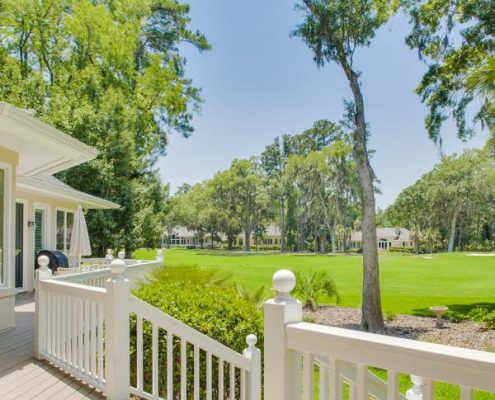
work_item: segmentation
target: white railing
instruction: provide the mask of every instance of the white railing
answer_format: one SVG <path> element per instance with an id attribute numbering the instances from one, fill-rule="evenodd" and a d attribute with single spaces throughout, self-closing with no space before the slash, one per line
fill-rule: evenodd
<path id="1" fill-rule="evenodd" d="M 302 306 L 289 295 L 295 285 L 295 277 L 290 271 L 282 270 L 275 274 L 273 280 L 278 297 L 265 303 L 265 323 L 264 336 L 265 360 L 264 379 L 265 399 L 276 400 L 313 400 L 319 396 L 319 400 L 342 400 L 344 396 L 344 383 L 348 384 L 350 398 L 358 400 L 395 400 L 404 398 L 399 389 L 399 373 L 409 374 L 414 385 L 405 395 L 406 399 L 429 400 L 435 398 L 435 380 L 460 387 L 461 400 L 470 400 L 474 398 L 474 389 L 495 392 L 495 353 L 484 352 L 361 332 L 302 322 Z M 387 381 L 383 381 L 370 371 L 370 366 L 386 371 Z M 315 385 L 316 373 L 319 377 Z"/>
<path id="2" fill-rule="evenodd" d="M 60 277 L 52 279 L 47 256 L 40 256 L 36 279 L 35 358 L 45 359 L 105 393 L 109 399 L 128 399 L 131 393 L 146 399 L 173 399 L 178 398 L 205 399 L 254 400 L 261 400 L 261 352 L 255 347 L 256 337 L 250 334 L 247 339 L 248 348 L 240 354 L 193 329 L 130 294 L 131 283 L 125 276 L 129 271 L 134 276 L 147 271 L 142 266 L 126 265 L 123 260 L 112 261 L 111 276 L 106 280 L 104 288 L 87 286 L 88 282 L 100 282 L 101 276 L 77 278 L 81 283 L 68 282 Z M 160 378 L 166 375 L 165 386 L 160 388 Z M 131 364 L 131 348 L 136 350 Z M 150 328 L 151 340 L 145 335 Z M 130 384 L 131 377 L 135 378 L 136 384 Z M 177 395 L 173 392 L 178 384 Z M 150 353 L 151 363 L 147 362 Z M 102 271 L 93 271 L 98 275 Z"/>
<path id="3" fill-rule="evenodd" d="M 37 286 L 37 358 L 45 358 L 54 364 L 86 382 L 101 390 L 105 390 L 104 355 L 104 349 L 105 289 L 88 287 L 49 279 L 40 281 Z"/>
<path id="4" fill-rule="evenodd" d="M 231 349 L 164 313 L 132 295 L 129 309 L 136 317 L 136 374 L 135 385 L 131 390 L 133 394 L 146 399 L 176 399 L 180 394 L 180 399 L 227 399 L 231 400 L 240 399 L 259 400 L 261 391 L 261 361 L 260 352 L 256 347 L 256 336 L 250 334 L 247 338 L 248 348 L 241 354 Z M 143 352 L 144 325 L 148 324 L 151 332 L 151 363 L 145 375 Z M 159 359 L 161 355 L 167 362 L 160 366 Z M 164 387 L 160 387 L 161 382 Z"/>
<path id="5" fill-rule="evenodd" d="M 105 287 L 105 283 L 111 276 L 111 263 L 107 259 L 107 264 L 101 265 L 100 268 L 88 271 L 59 275 L 52 278 L 56 280 L 74 283 L 96 287 Z M 145 261 L 137 260 L 123 260 L 126 264 L 126 268 L 124 274 L 125 277 L 134 283 L 140 279 L 144 278 L 146 274 L 150 272 L 154 269 L 162 265 L 162 261 L 160 260 Z"/>

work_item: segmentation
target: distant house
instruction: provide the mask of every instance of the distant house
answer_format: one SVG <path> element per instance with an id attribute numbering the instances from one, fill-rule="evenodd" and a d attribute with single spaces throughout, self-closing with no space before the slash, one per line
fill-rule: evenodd
<path id="1" fill-rule="evenodd" d="M 266 230 L 263 234 L 261 238 L 257 238 L 253 232 L 251 238 L 251 244 L 263 247 L 277 246 L 281 246 L 281 240 L 282 236 L 280 228 L 274 223 L 270 223 Z M 236 242 L 237 245 L 243 247 L 245 238 L 244 236 L 244 232 L 238 235 Z"/>
<path id="2" fill-rule="evenodd" d="M 190 230 L 186 227 L 182 226 L 178 226 L 173 228 L 171 232 L 167 235 L 166 239 L 168 243 L 171 247 L 179 247 L 196 246 L 196 235 L 194 231 Z"/>
<path id="3" fill-rule="evenodd" d="M 386 227 L 384 228 L 377 228 L 377 245 L 379 250 L 388 250 L 392 247 L 408 247 L 412 246 L 412 241 L 409 229 L 404 228 L 392 227 Z M 362 231 L 355 231 L 351 233 L 349 244 L 350 249 L 357 249 L 362 248 Z"/>

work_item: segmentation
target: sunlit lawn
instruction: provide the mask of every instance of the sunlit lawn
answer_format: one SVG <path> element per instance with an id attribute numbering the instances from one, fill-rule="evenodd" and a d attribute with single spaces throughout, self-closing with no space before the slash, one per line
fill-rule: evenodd
<path id="1" fill-rule="evenodd" d="M 474 257 L 464 253 L 453 254 L 413 255 L 386 254 L 380 257 L 381 286 L 383 309 L 390 312 L 412 314 L 428 314 L 427 309 L 433 305 L 447 305 L 452 311 L 465 312 L 475 304 L 488 303 L 495 305 L 495 257 Z M 170 249 L 165 251 L 165 263 L 171 265 L 189 265 L 214 266 L 231 274 L 234 280 L 245 287 L 253 290 L 263 286 L 270 289 L 272 273 L 281 268 L 288 268 L 294 271 L 300 271 L 311 268 L 328 272 L 336 282 L 342 297 L 342 306 L 359 306 L 361 302 L 362 258 L 358 255 L 319 255 L 305 254 L 251 253 L 200 250 Z M 135 258 L 154 258 L 156 251 L 143 249 L 135 252 Z"/>

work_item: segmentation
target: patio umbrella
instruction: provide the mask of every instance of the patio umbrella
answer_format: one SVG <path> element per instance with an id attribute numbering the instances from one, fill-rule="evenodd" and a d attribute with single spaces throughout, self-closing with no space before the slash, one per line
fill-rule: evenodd
<path id="1" fill-rule="evenodd" d="M 69 256 L 77 257 L 79 262 L 82 256 L 87 255 L 91 255 L 92 253 L 90 241 L 86 223 L 83 211 L 80 204 L 75 215 L 70 244 Z"/>

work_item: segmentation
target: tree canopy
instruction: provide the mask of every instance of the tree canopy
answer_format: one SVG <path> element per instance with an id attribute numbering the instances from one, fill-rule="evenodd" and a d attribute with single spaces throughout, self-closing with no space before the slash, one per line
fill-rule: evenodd
<path id="1" fill-rule="evenodd" d="M 79 140 L 98 149 L 100 154 L 96 160 L 63 172 L 59 177 L 76 188 L 121 204 L 121 209 L 113 212 L 91 212 L 88 216 L 88 224 L 96 251 L 101 254 L 106 247 L 124 246 L 128 251 L 161 237 L 164 201 L 169 192 L 154 169 L 156 158 L 165 152 L 168 133 L 175 131 L 187 136 L 192 132 L 191 118 L 201 103 L 200 91 L 185 75 L 185 61 L 178 50 L 181 43 L 188 43 L 200 50 L 207 50 L 210 46 L 202 33 L 189 30 L 189 6 L 176 0 L 53 0 L 47 1 L 3 0 L 0 10 L 0 98 L 19 107 L 36 110 L 36 115 Z"/>

